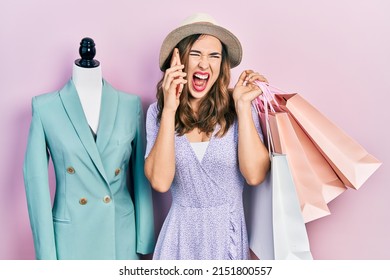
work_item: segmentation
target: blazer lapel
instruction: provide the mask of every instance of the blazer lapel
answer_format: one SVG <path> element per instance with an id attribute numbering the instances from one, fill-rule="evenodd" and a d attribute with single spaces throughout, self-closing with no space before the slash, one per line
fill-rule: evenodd
<path id="1" fill-rule="evenodd" d="M 116 118 L 118 106 L 118 93 L 115 89 L 110 86 L 110 84 L 103 80 L 103 87 L 99 124 L 96 143 L 100 154 L 102 154 L 112 134 Z"/>
<path id="2" fill-rule="evenodd" d="M 61 90 L 59 94 L 65 109 L 72 124 L 76 132 L 84 147 L 87 151 L 92 160 L 102 176 L 105 180 L 107 182 L 106 174 L 95 142 L 83 111 L 81 103 L 75 87 L 72 80 L 69 80 L 65 87 Z"/>

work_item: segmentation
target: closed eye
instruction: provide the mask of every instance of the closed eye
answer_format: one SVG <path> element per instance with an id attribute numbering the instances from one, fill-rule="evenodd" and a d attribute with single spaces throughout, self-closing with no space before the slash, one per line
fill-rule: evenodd
<path id="1" fill-rule="evenodd" d="M 208 58 L 219 59 L 221 58 L 221 54 L 217 52 L 214 52 L 207 55 Z M 201 57 L 202 55 L 200 51 L 192 50 L 194 51 L 190 51 L 189 55 L 195 57 Z"/>
<path id="2" fill-rule="evenodd" d="M 201 53 L 200 55 L 200 52 L 191 51 L 189 54 L 190 56 L 199 57 L 200 57 Z"/>

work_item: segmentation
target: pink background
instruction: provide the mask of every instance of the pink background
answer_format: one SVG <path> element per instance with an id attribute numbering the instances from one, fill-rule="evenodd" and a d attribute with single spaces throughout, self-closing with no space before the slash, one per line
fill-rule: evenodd
<path id="1" fill-rule="evenodd" d="M 34 252 L 23 183 L 22 166 L 31 116 L 31 98 L 35 95 L 59 89 L 70 78 L 72 65 L 78 54 L 79 41 L 86 36 L 94 38 L 97 49 L 96 59 L 101 62 L 103 75 L 116 88 L 140 95 L 145 109 L 155 98 L 155 85 L 161 75 L 158 66 L 158 54 L 163 37 L 188 15 L 200 11 L 212 14 L 220 24 L 228 28 L 240 38 L 244 49 L 243 63 L 233 72 L 234 81 L 242 70 L 251 68 L 264 74 L 272 84 L 284 90 L 300 93 L 383 163 L 379 170 L 358 191 L 350 189 L 329 204 L 331 215 L 306 224 L 314 259 L 390 259 L 390 209 L 389 130 L 384 128 L 390 119 L 389 109 L 390 79 L 390 2 L 386 0 L 274 1 L 216 1 L 132 1 L 64 0 L 60 1 L 42 0 L 29 1 L 15 0 L 1 0 L 0 5 L 0 92 L 4 99 L 0 103 L 0 259 L 34 259 Z M 154 193 L 157 230 L 167 210 L 168 196 Z"/>

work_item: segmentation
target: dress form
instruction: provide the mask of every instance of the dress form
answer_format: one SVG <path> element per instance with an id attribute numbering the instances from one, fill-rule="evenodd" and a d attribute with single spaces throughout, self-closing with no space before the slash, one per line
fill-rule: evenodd
<path id="1" fill-rule="evenodd" d="M 86 37 L 81 40 L 79 51 L 81 59 L 77 59 L 73 65 L 72 79 L 76 89 L 87 121 L 94 133 L 97 133 L 99 124 L 99 119 L 101 103 L 102 87 L 102 74 L 100 62 L 94 59 L 96 53 L 94 41 L 90 38 Z"/>

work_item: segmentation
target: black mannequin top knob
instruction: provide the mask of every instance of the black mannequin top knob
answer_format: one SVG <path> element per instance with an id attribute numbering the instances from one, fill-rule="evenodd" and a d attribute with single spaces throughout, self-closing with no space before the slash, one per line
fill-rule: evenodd
<path id="1" fill-rule="evenodd" d="M 76 59 L 75 64 L 81 67 L 86 68 L 92 68 L 100 66 L 100 62 L 94 58 L 96 54 L 96 50 L 94 40 L 88 37 L 86 37 L 81 40 L 80 44 L 79 53 L 81 57 L 81 59 Z"/>

